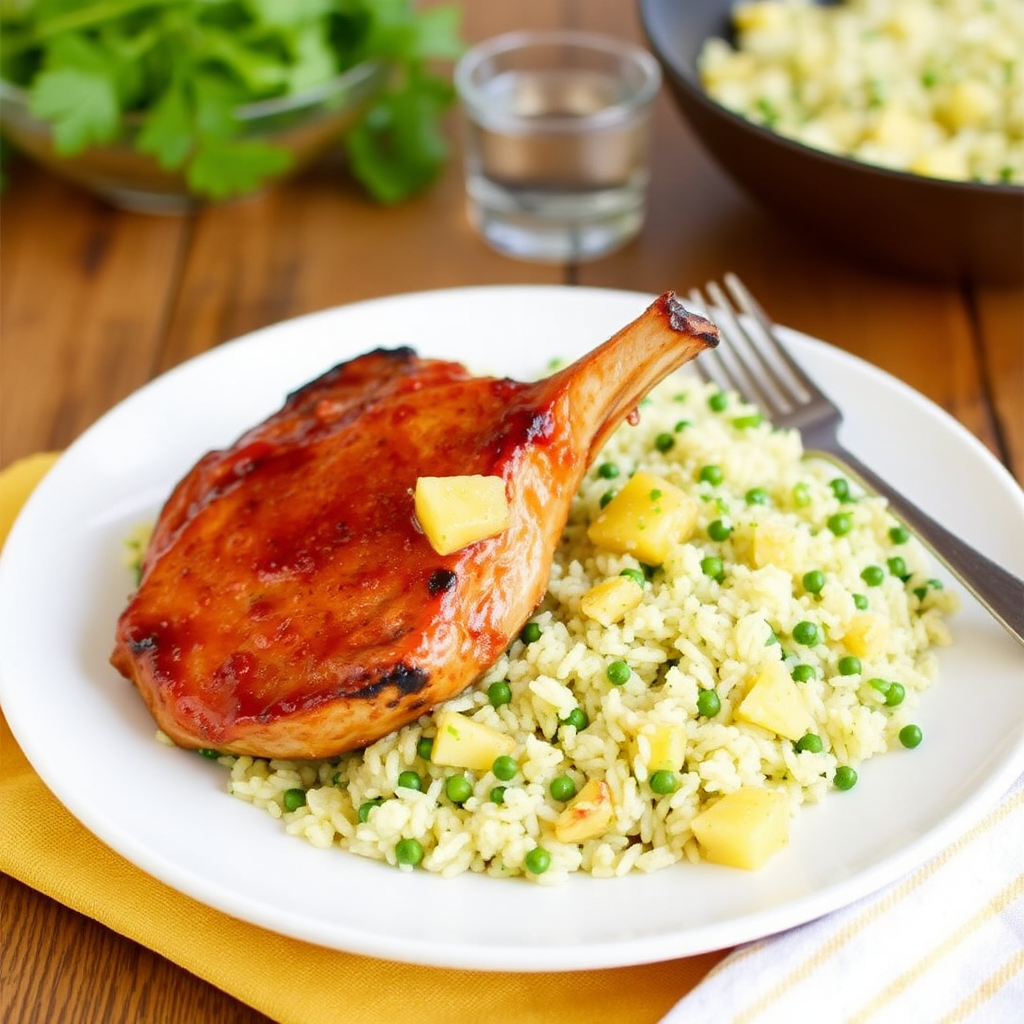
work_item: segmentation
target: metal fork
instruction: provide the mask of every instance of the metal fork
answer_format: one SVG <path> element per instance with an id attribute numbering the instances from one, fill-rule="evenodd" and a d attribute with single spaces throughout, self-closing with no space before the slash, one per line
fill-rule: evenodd
<path id="1" fill-rule="evenodd" d="M 731 390 L 758 407 L 777 428 L 795 428 L 801 433 L 805 450 L 825 456 L 850 473 L 862 486 L 888 499 L 890 510 L 909 528 L 1017 641 L 1024 645 L 1024 581 L 986 557 L 937 522 L 844 448 L 837 435 L 843 414 L 794 361 L 779 340 L 775 326 L 736 275 L 726 274 L 724 280 L 731 299 L 715 281 L 706 286 L 707 300 L 698 289 L 689 292 L 690 303 L 718 325 L 724 344 L 704 354 L 693 364 L 701 376 L 725 390 Z"/>

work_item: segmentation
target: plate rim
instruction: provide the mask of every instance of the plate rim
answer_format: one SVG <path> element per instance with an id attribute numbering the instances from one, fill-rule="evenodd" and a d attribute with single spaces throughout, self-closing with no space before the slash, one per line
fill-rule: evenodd
<path id="1" fill-rule="evenodd" d="M 557 957 L 557 965 L 538 963 L 535 956 L 518 956 L 501 946 L 488 950 L 454 944 L 442 950 L 427 949 L 422 942 L 401 943 L 390 936 L 380 940 L 365 936 L 339 946 L 336 935 L 316 934 L 301 922 L 280 921 L 276 931 L 325 946 L 431 966 L 486 970 L 537 971 L 591 969 L 660 961 L 733 945 L 803 922 L 855 901 L 889 882 L 952 839 L 1024 770 L 1024 744 L 1018 744 L 1014 755 L 1005 758 L 1000 770 L 989 775 L 983 795 L 965 804 L 929 832 L 855 877 L 856 884 L 842 884 L 773 909 L 773 924 L 768 933 L 757 923 L 763 914 L 704 928 L 706 939 L 693 945 L 678 941 L 666 949 L 664 935 L 578 947 L 544 947 L 544 957 Z M 652 301 L 655 295 L 631 290 L 558 285 L 491 285 L 433 289 L 372 298 L 313 312 L 254 330 L 178 365 L 139 388 L 107 412 L 69 446 L 47 476 L 60 480 L 55 471 L 82 447 L 129 402 L 139 402 L 178 373 L 194 373 L 196 365 L 214 357 L 230 360 L 240 347 L 267 335 L 298 332 L 313 319 L 328 321 L 357 307 L 421 301 L 456 301 L 469 293 L 479 300 L 491 295 L 571 294 L 574 301 L 590 294 L 642 303 Z M 812 350 L 819 346 L 828 358 L 846 360 L 882 377 L 908 400 L 955 432 L 1001 485 L 1012 484 L 1016 510 L 1024 516 L 1024 496 L 1007 470 L 972 433 L 938 405 L 902 381 L 856 355 L 786 327 L 784 336 Z M 119 836 L 116 844 L 107 839 L 70 804 L 37 766 L 30 750 L 38 753 L 34 736 L 26 743 L 19 732 L 18 713 L 7 715 L 5 659 L 0 652 L 0 695 L 13 734 L 45 784 L 84 826 L 140 868 L 179 891 L 232 916 L 265 927 L 269 926 L 241 913 L 223 893 L 204 885 L 202 878 L 192 878 L 193 887 L 187 890 L 150 866 L 157 863 L 151 856 L 129 857 L 123 848 L 132 848 L 131 836 Z M 51 486 L 44 480 L 37 493 L 32 495 L 11 531 L 7 545 L 20 543 L 22 521 L 31 521 L 33 509 L 44 505 Z M 0 557 L 0 600 L 5 588 L 5 560 Z M 588 878 L 583 884 L 616 884 Z"/>

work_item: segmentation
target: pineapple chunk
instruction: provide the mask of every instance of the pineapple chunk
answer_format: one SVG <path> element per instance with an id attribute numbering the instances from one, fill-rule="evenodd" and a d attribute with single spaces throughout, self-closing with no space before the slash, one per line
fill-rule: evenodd
<path id="1" fill-rule="evenodd" d="M 759 726 L 795 742 L 808 732 L 811 724 L 811 717 L 801 692 L 782 664 L 776 663 L 765 668 L 757 678 L 734 713 L 737 719 Z"/>
<path id="2" fill-rule="evenodd" d="M 415 515 L 431 545 L 438 554 L 446 555 L 462 549 L 470 544 L 499 534 L 509 526 L 510 516 L 504 481 L 500 476 L 419 477 L 414 492 Z"/>
<path id="3" fill-rule="evenodd" d="M 733 11 L 733 18 L 736 28 L 742 32 L 780 32 L 788 29 L 790 18 L 786 5 L 776 0 L 757 0 L 757 2 L 743 3 L 736 6 Z"/>
<path id="4" fill-rule="evenodd" d="M 996 91 L 988 83 L 974 79 L 969 79 L 958 82 L 952 87 L 943 112 L 948 126 L 954 131 L 967 127 L 986 127 L 999 111 L 1000 100 Z"/>
<path id="5" fill-rule="evenodd" d="M 613 818 L 614 812 L 610 788 L 604 780 L 592 779 L 586 783 L 577 795 L 561 813 L 555 823 L 555 835 L 559 841 L 569 843 L 578 843 L 602 834 L 607 828 Z"/>
<path id="6" fill-rule="evenodd" d="M 943 179 L 960 180 L 969 178 L 969 166 L 963 151 L 952 143 L 944 145 L 937 145 L 918 154 L 912 161 L 909 169 L 914 173 Z"/>
<path id="7" fill-rule="evenodd" d="M 431 752 L 431 761 L 441 766 L 458 767 L 481 771 L 489 770 L 497 757 L 510 754 L 516 749 L 516 742 L 512 737 L 454 711 L 444 711 L 438 718 L 438 729 Z"/>
<path id="8" fill-rule="evenodd" d="M 639 606 L 643 599 L 643 591 L 636 581 L 628 577 L 620 576 L 607 579 L 591 588 L 581 598 L 581 609 L 584 615 L 597 621 L 602 625 L 607 627 L 621 620 L 631 610 Z"/>
<path id="9" fill-rule="evenodd" d="M 850 652 L 859 657 L 871 657 L 883 655 L 889 641 L 890 628 L 888 623 L 883 617 L 873 613 L 867 612 L 853 616 L 842 641 Z"/>
<path id="10" fill-rule="evenodd" d="M 685 727 L 679 724 L 666 722 L 646 725 L 638 735 L 646 738 L 649 745 L 649 755 L 647 761 L 647 768 L 649 773 L 662 770 L 677 772 L 681 770 L 685 760 L 687 736 Z M 636 739 L 634 740 L 634 751 L 637 747 Z"/>
<path id="11" fill-rule="evenodd" d="M 608 504 L 588 528 L 588 538 L 598 547 L 621 554 L 633 554 L 640 562 L 660 565 L 674 545 L 688 540 L 694 532 L 698 511 L 697 502 L 678 487 L 650 473 L 637 472 Z"/>
<path id="12" fill-rule="evenodd" d="M 753 533 L 752 558 L 754 567 L 761 568 L 775 566 L 794 574 L 806 563 L 807 536 L 786 524 L 762 522 L 758 524 Z"/>
<path id="13" fill-rule="evenodd" d="M 789 839 L 789 813 L 788 802 L 784 794 L 778 791 L 746 786 L 726 795 L 709 808 L 696 816 L 691 823 L 693 833 L 708 860 L 720 864 L 752 870 L 759 868 L 775 853 L 786 845 Z"/>
<path id="14" fill-rule="evenodd" d="M 880 111 L 869 131 L 870 137 L 880 145 L 898 153 L 913 154 L 924 142 L 927 123 L 898 106 L 890 106 Z"/>

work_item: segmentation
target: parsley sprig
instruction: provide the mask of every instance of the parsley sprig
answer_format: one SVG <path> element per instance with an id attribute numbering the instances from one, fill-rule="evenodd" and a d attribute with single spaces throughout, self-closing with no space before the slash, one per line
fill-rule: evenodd
<path id="1" fill-rule="evenodd" d="M 234 114 L 240 104 L 299 95 L 368 59 L 384 60 L 390 69 L 389 81 L 345 139 L 353 173 L 379 202 L 396 203 L 423 189 L 435 179 L 449 154 L 440 119 L 454 100 L 450 81 L 435 69 L 435 61 L 455 59 L 462 50 L 456 5 L 419 11 L 407 0 L 0 0 L 0 77 L 27 90 L 31 114 L 51 125 L 55 150 L 65 156 L 123 137 L 126 121 L 135 120 L 134 145 L 168 170 L 183 169 L 191 191 L 217 200 L 250 191 L 289 167 L 292 157 L 286 148 L 244 135 L 244 125 Z"/>

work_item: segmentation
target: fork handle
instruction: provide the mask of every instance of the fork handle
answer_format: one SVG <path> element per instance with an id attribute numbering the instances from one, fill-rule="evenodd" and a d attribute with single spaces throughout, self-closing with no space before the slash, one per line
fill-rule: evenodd
<path id="1" fill-rule="evenodd" d="M 1024 581 L 975 549 L 922 511 L 868 467 L 844 450 L 841 454 L 822 450 L 815 453 L 839 462 L 857 478 L 861 484 L 887 498 L 891 510 L 902 520 L 961 583 L 1018 642 L 1024 645 Z"/>

